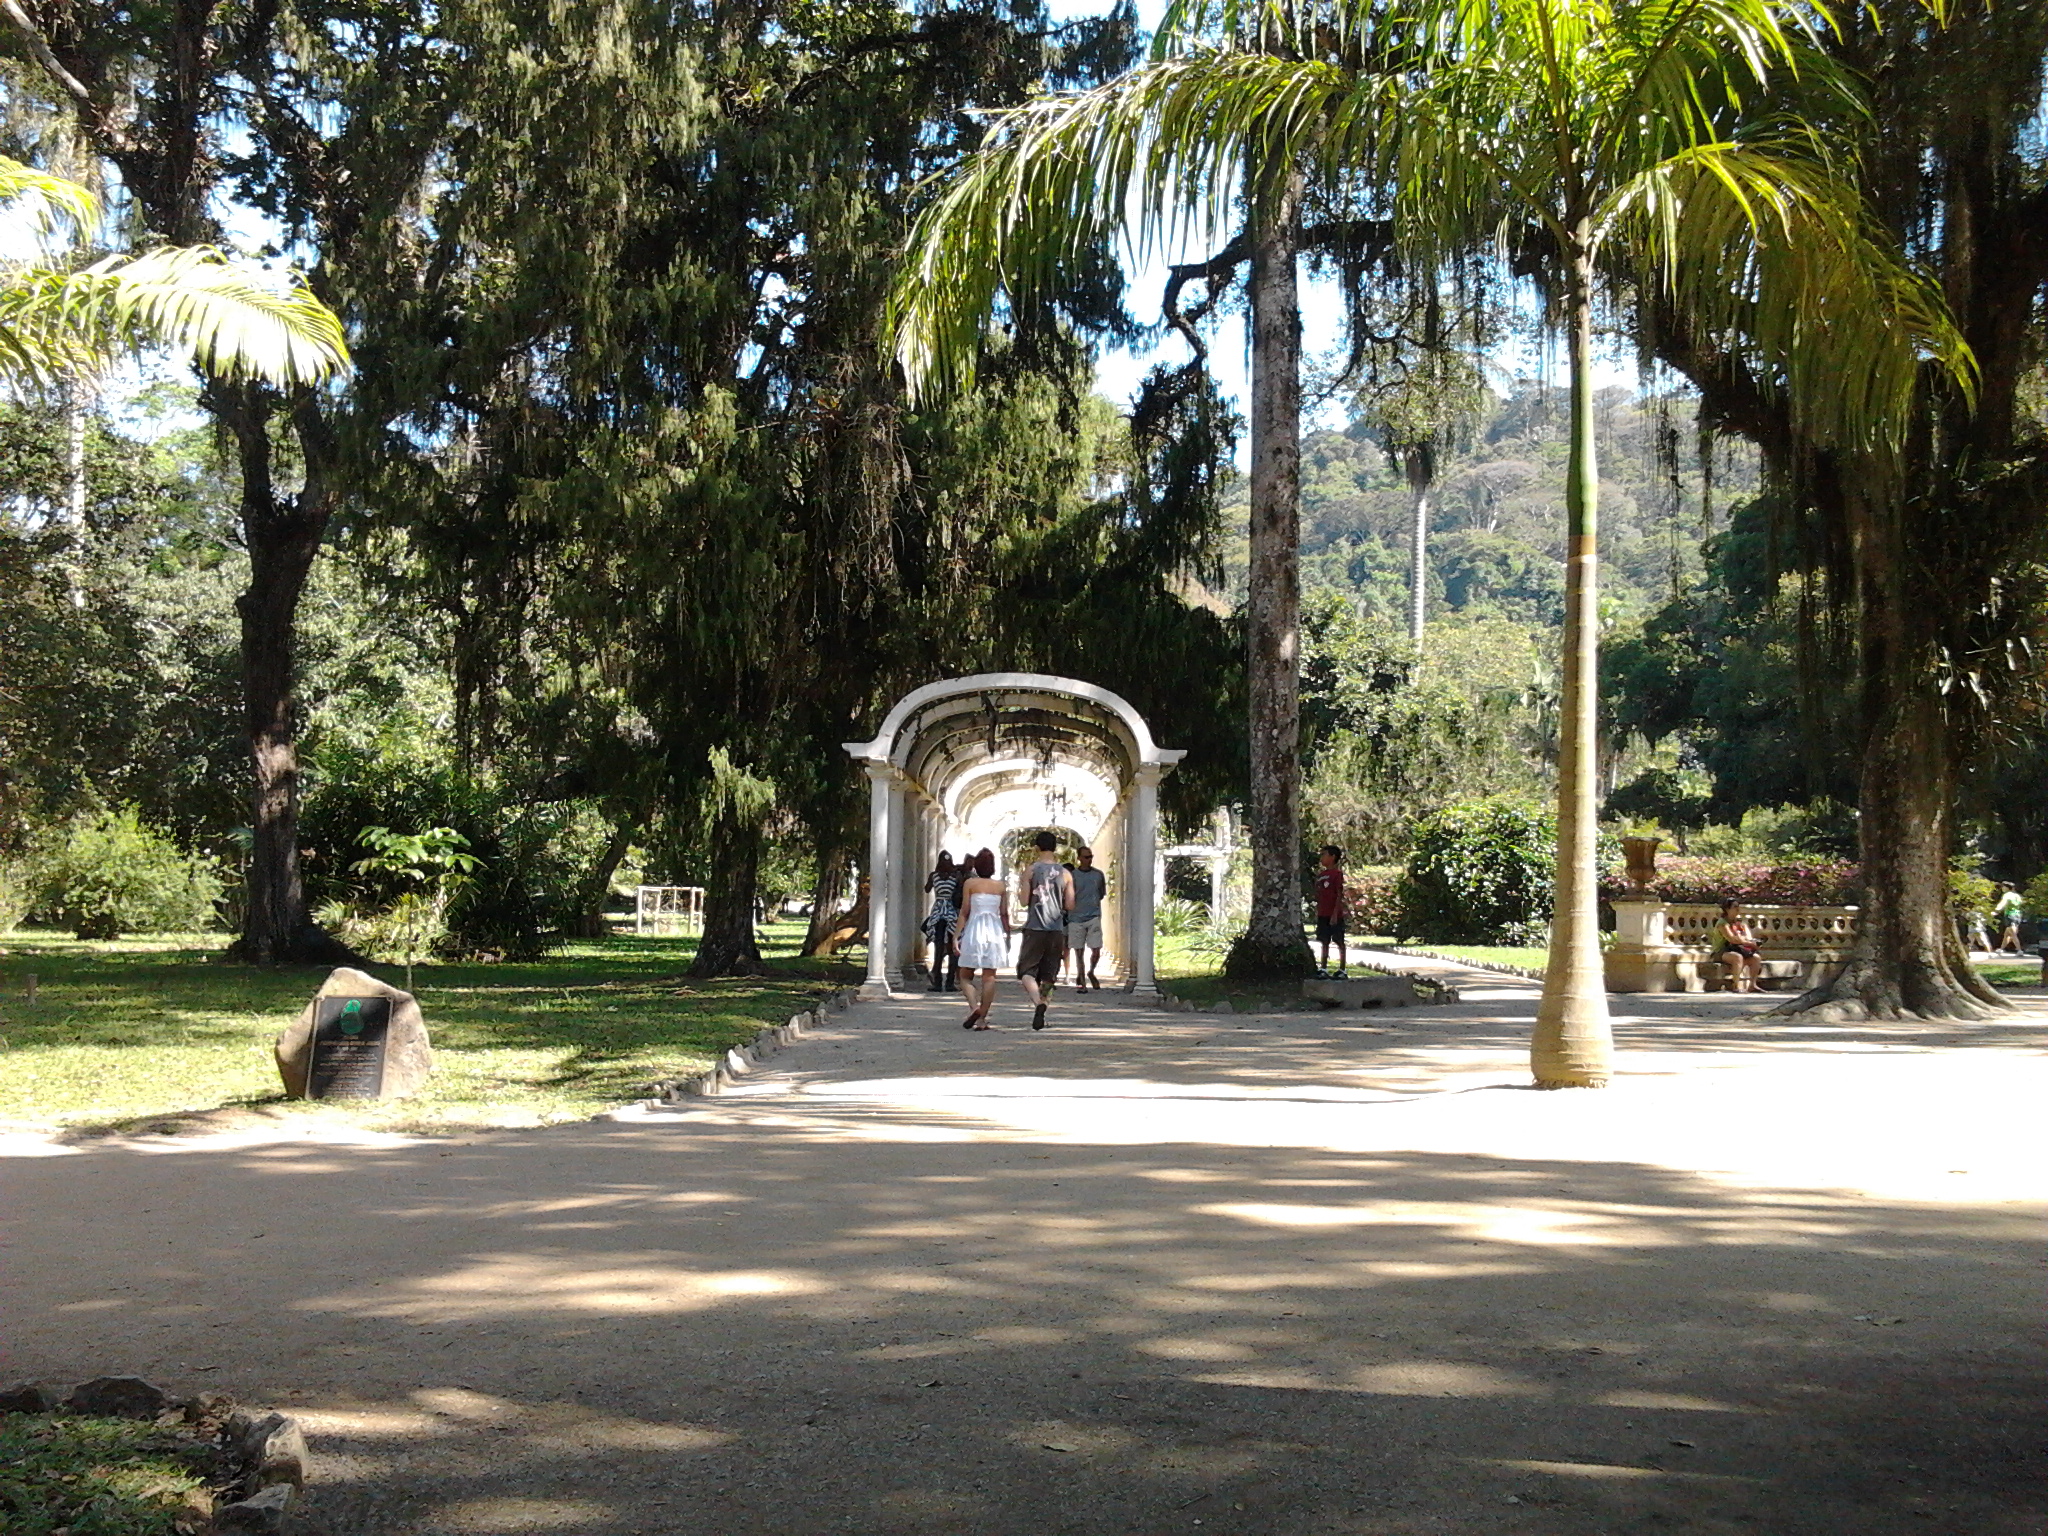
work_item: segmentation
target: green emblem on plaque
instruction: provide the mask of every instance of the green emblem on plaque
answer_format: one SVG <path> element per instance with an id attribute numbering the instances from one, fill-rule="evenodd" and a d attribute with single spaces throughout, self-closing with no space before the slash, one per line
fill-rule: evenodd
<path id="1" fill-rule="evenodd" d="M 339 1028 L 344 1034 L 352 1036 L 361 1034 L 364 1028 L 361 1004 L 359 999 L 348 999 L 344 1004 L 342 1017 L 339 1022 Z"/>

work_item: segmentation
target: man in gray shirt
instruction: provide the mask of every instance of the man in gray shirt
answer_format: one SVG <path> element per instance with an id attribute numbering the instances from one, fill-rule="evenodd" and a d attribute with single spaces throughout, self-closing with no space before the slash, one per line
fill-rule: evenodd
<path id="1" fill-rule="evenodd" d="M 1072 875 L 1053 857 L 1058 841 L 1052 832 L 1040 832 L 1034 841 L 1039 855 L 1027 872 L 1027 914 L 1022 926 L 1018 954 L 1018 975 L 1034 1007 L 1032 1029 L 1044 1029 L 1047 1006 L 1046 995 L 1059 978 L 1065 956 L 1067 914 L 1075 902 Z"/>
<path id="2" fill-rule="evenodd" d="M 1067 915 L 1067 945 L 1074 964 L 1074 982 L 1077 987 L 1101 989 L 1096 973 L 1103 945 L 1102 907 L 1107 888 L 1106 874 L 1093 865 L 1092 849 L 1084 846 L 1077 850 L 1077 866 L 1072 872 L 1073 904 Z"/>

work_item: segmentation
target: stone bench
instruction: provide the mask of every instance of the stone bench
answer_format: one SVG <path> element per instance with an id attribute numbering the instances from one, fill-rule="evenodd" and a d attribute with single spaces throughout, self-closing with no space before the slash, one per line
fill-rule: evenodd
<path id="1" fill-rule="evenodd" d="M 1714 931 L 1719 922 L 1719 908 L 1711 903 L 1685 904 L 1625 900 L 1614 901 L 1618 931 L 1603 957 L 1607 990 L 1619 993 L 1701 992 L 1723 990 L 1727 984 L 1726 966 L 1717 958 Z M 1856 907 L 1805 907 L 1744 904 L 1743 914 L 1762 942 L 1763 973 L 1759 985 L 1766 990 L 1802 990 L 1832 979 L 1846 961 L 1854 942 L 1860 914 Z"/>

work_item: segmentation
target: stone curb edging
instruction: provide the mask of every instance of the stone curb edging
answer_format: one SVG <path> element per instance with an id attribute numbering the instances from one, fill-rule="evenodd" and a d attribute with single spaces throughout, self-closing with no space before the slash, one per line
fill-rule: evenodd
<path id="1" fill-rule="evenodd" d="M 202 1392 L 181 1400 L 139 1377 L 102 1377 L 80 1384 L 65 1395 L 40 1382 L 23 1382 L 0 1392 L 0 1413 L 45 1414 L 63 1412 L 81 1416 L 127 1418 L 163 1424 L 204 1425 L 209 1419 L 219 1422 L 218 1439 L 230 1457 L 241 1498 L 217 1505 L 211 1495 L 201 1493 L 179 1518 L 179 1528 L 201 1536 L 229 1535 L 272 1536 L 283 1529 L 284 1516 L 303 1492 L 311 1454 L 299 1421 L 282 1413 L 253 1414 L 224 1393 Z"/>
<path id="2" fill-rule="evenodd" d="M 1541 982 L 1546 974 L 1541 969 L 1480 960 L 1421 948 L 1397 946 L 1387 951 L 1415 958 L 1428 958 L 1464 966 L 1472 969 L 1489 971 Z"/>
<path id="3" fill-rule="evenodd" d="M 776 1052 L 796 1044 L 809 1032 L 822 1026 L 828 1013 L 844 1012 L 856 998 L 858 990 L 847 987 L 822 996 L 810 1010 L 791 1015 L 786 1024 L 762 1029 L 750 1041 L 727 1050 L 718 1066 L 709 1071 L 689 1077 L 662 1079 L 650 1085 L 649 1107 L 679 1103 L 689 1098 L 721 1095 L 736 1080 L 751 1073 Z"/>

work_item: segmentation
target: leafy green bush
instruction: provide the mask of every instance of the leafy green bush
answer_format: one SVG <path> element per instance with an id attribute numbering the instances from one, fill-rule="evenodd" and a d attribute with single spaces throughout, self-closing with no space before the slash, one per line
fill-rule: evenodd
<path id="1" fill-rule="evenodd" d="M 376 828 L 450 828 L 478 862 L 446 909 L 443 951 L 534 960 L 555 946 L 574 913 L 578 884 L 604 842 L 606 828 L 577 801 L 518 802 L 489 778 L 464 775 L 449 765 L 383 752 L 333 746 L 322 754 L 301 822 L 308 894 L 316 906 L 339 901 L 364 921 L 394 906 L 411 885 L 401 876 L 355 869 L 374 849 L 368 835 Z"/>
<path id="2" fill-rule="evenodd" d="M 213 926 L 222 883 L 214 865 L 200 856 L 187 854 L 171 839 L 143 824 L 132 807 L 79 819 L 39 861 L 36 912 L 85 939 L 109 940 L 132 932 L 188 932 Z"/>
<path id="3" fill-rule="evenodd" d="M 1542 942 L 1552 908 L 1556 834 L 1554 815 L 1529 802 L 1502 797 L 1454 804 L 1423 819 L 1416 827 L 1414 846 L 1399 884 L 1399 934 L 1434 943 L 1517 945 Z"/>
<path id="4" fill-rule="evenodd" d="M 0 933 L 18 928 L 34 905 L 34 884 L 29 869 L 17 863 L 0 861 Z"/>
<path id="5" fill-rule="evenodd" d="M 1360 935 L 1396 935 L 1400 934 L 1401 912 L 1400 886 L 1403 871 L 1400 865 L 1354 867 L 1346 871 L 1348 924 L 1351 931 Z"/>

